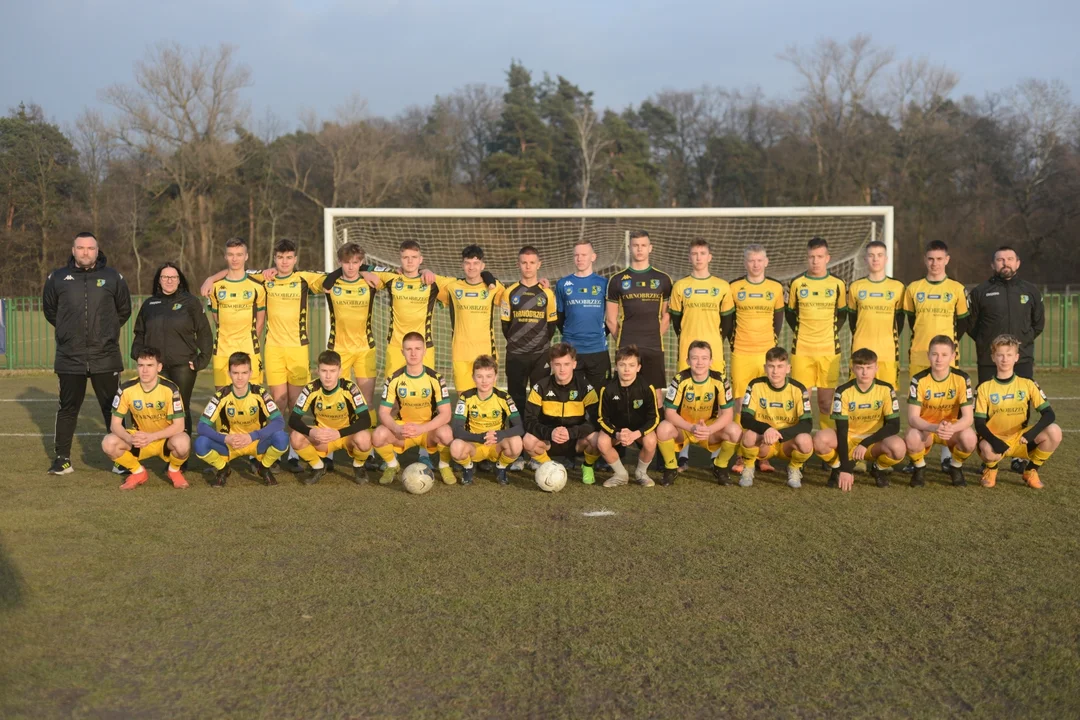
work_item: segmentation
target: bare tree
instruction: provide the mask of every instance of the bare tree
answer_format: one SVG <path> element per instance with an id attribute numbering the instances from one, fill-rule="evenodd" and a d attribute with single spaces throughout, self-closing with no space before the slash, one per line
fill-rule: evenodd
<path id="1" fill-rule="evenodd" d="M 76 148 L 79 152 L 79 163 L 86 179 L 87 193 L 90 206 L 91 228 L 95 234 L 100 234 L 101 202 L 101 190 L 114 152 L 113 137 L 115 133 L 108 125 L 99 111 L 87 108 L 76 120 L 74 131 L 70 133 Z"/>
<path id="2" fill-rule="evenodd" d="M 592 106 L 591 97 L 586 96 L 585 101 L 580 103 L 571 117 L 575 130 L 582 161 L 581 170 L 581 208 L 587 208 L 592 177 L 600 153 L 607 147 L 612 144 L 611 140 L 603 137 L 601 133 L 597 115 Z"/>

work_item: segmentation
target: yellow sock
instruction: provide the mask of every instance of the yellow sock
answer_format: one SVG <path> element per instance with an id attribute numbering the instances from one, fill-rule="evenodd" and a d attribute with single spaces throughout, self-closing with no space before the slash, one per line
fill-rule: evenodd
<path id="1" fill-rule="evenodd" d="M 533 458 L 536 462 L 541 464 L 552 461 L 547 452 L 545 452 L 538 455 Z"/>
<path id="2" fill-rule="evenodd" d="M 114 460 L 115 463 L 128 470 L 133 473 L 138 472 L 142 466 L 140 462 L 130 451 L 126 451 Z"/>
<path id="3" fill-rule="evenodd" d="M 597 454 L 593 454 L 589 452 L 585 452 L 584 455 L 585 465 L 592 466 L 600 456 Z"/>
<path id="4" fill-rule="evenodd" d="M 358 448 L 354 448 L 349 451 L 349 454 L 352 458 L 355 464 L 363 465 L 372 454 L 371 450 L 363 451 Z"/>
<path id="5" fill-rule="evenodd" d="M 177 472 L 181 470 L 181 466 L 188 458 L 178 458 L 170 456 L 170 460 L 168 464 L 168 472 Z"/>
<path id="6" fill-rule="evenodd" d="M 921 467 L 925 466 L 925 458 L 929 451 L 929 449 L 924 447 L 924 448 L 913 453 L 908 452 L 910 458 L 915 467 Z"/>
<path id="7" fill-rule="evenodd" d="M 819 418 L 819 427 L 822 429 L 826 429 L 826 428 L 835 430 L 836 426 L 835 421 L 827 414 L 822 413 Z"/>
<path id="8" fill-rule="evenodd" d="M 791 454 L 791 458 L 789 462 L 789 466 L 796 469 L 800 469 L 805 463 L 808 460 L 812 457 L 813 453 L 804 453 L 797 450 L 792 450 Z"/>
<path id="9" fill-rule="evenodd" d="M 660 440 L 658 444 L 664 463 L 666 469 L 677 469 L 677 460 L 674 440 Z"/>
<path id="10" fill-rule="evenodd" d="M 206 455 L 197 456 L 199 457 L 217 470 L 222 470 L 226 467 L 227 461 L 226 457 L 220 454 L 214 450 L 210 450 Z"/>
<path id="11" fill-rule="evenodd" d="M 392 444 L 374 448 L 376 453 L 384 462 L 389 463 L 397 458 Z"/>
<path id="12" fill-rule="evenodd" d="M 954 448 L 952 451 L 952 456 L 958 463 L 963 464 L 972 454 L 972 452 L 967 452 Z"/>
<path id="13" fill-rule="evenodd" d="M 744 463 L 749 464 L 756 462 L 760 453 L 760 447 L 756 445 L 749 447 L 740 445 L 738 450 L 740 456 L 744 461 Z"/>
<path id="14" fill-rule="evenodd" d="M 1033 467 L 1037 469 L 1041 467 L 1052 455 L 1054 451 L 1045 451 L 1037 447 L 1029 452 L 1029 458 Z"/>
<path id="15" fill-rule="evenodd" d="M 262 465 L 267 468 L 271 467 L 275 462 L 287 452 L 287 450 L 280 450 L 272 446 L 270 446 L 259 459 Z"/>
<path id="16" fill-rule="evenodd" d="M 839 456 L 838 452 L 834 449 L 825 454 L 817 454 L 825 463 L 831 467 L 835 467 L 835 464 L 839 462 Z"/>
<path id="17" fill-rule="evenodd" d="M 449 447 L 450 446 L 438 445 L 439 462 L 439 466 L 444 467 L 449 466 L 452 459 Z"/>
<path id="18" fill-rule="evenodd" d="M 497 468 L 503 468 L 507 467 L 514 462 L 517 458 L 511 457 L 504 453 L 500 453 L 496 463 Z"/>
<path id="19" fill-rule="evenodd" d="M 295 450 L 298 456 L 307 463 L 311 468 L 315 469 L 323 467 L 323 461 L 313 446 L 310 444 L 302 448 Z"/>
<path id="20" fill-rule="evenodd" d="M 734 442 L 722 440 L 720 451 L 714 460 L 714 466 L 723 468 L 727 467 L 740 444 Z"/>
<path id="21" fill-rule="evenodd" d="M 895 466 L 903 460 L 903 458 L 899 459 L 893 459 L 888 455 L 883 453 L 883 454 L 874 459 L 875 464 L 880 468 L 887 468 Z"/>

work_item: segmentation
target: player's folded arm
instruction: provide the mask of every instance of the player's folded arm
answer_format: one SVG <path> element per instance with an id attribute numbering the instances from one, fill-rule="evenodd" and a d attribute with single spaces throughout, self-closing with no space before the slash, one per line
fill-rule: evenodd
<path id="1" fill-rule="evenodd" d="M 871 447 L 873 444 L 881 441 L 888 437 L 899 434 L 900 428 L 900 417 L 896 414 L 887 416 L 882 427 L 867 437 L 860 441 L 860 445 L 867 448 Z"/>
<path id="2" fill-rule="evenodd" d="M 1009 447 L 1003 440 L 995 435 L 988 427 L 988 416 L 984 413 L 975 413 L 974 425 L 977 435 L 988 443 L 996 454 L 1001 455 L 1008 451 Z"/>
<path id="3" fill-rule="evenodd" d="M 511 413 L 508 417 L 509 426 L 496 431 L 496 438 L 499 442 L 511 437 L 519 437 L 524 435 L 524 427 L 521 416 L 517 413 Z"/>
<path id="4" fill-rule="evenodd" d="M 793 439 L 799 435 L 804 433 L 809 434 L 812 430 L 812 416 L 802 416 L 797 423 L 789 427 L 780 430 L 781 441 L 786 442 Z"/>

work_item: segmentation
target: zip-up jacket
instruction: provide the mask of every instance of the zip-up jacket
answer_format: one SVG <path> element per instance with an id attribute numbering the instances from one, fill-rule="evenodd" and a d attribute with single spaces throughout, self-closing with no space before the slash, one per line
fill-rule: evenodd
<path id="1" fill-rule="evenodd" d="M 601 430 L 613 438 L 620 430 L 641 431 L 643 436 L 655 430 L 660 419 L 656 403 L 656 390 L 654 386 L 644 381 L 639 375 L 631 385 L 623 387 L 617 375 L 605 385 L 600 394 L 598 421 Z"/>
<path id="2" fill-rule="evenodd" d="M 580 375 L 575 373 L 568 384 L 561 386 L 552 374 L 542 379 L 531 388 L 527 396 L 524 425 L 527 432 L 546 442 L 551 442 L 552 431 L 556 428 L 562 426 L 567 428 L 571 441 L 584 438 L 594 432 L 596 426 L 597 394 L 591 385 Z"/>
<path id="3" fill-rule="evenodd" d="M 211 360 L 213 348 L 213 336 L 202 301 L 187 291 L 179 290 L 171 295 L 153 295 L 144 301 L 136 318 L 131 354 L 133 360 L 144 347 L 155 347 L 164 354 L 163 366 L 168 367 L 193 363 L 196 371 L 204 369 Z"/>
<path id="4" fill-rule="evenodd" d="M 1035 285 L 1015 277 L 1007 281 L 996 275 L 975 288 L 969 295 L 969 312 L 967 332 L 974 339 L 977 352 L 977 363 L 981 365 L 992 365 L 990 346 L 996 336 L 1007 333 L 1016 336 L 1021 342 L 1019 362 L 1034 361 L 1034 341 L 1043 331 L 1045 322 L 1043 302 L 1039 291 Z"/>
<path id="5" fill-rule="evenodd" d="M 43 311 L 46 319 L 55 329 L 56 348 L 54 370 L 61 374 L 91 374 L 123 371 L 123 359 L 119 345 L 120 330 L 131 315 L 130 292 L 123 277 L 115 268 L 107 267 L 105 254 L 99 253 L 95 265 L 88 269 L 78 268 L 73 255 L 66 265 L 51 272 L 45 282 L 42 297 Z"/>

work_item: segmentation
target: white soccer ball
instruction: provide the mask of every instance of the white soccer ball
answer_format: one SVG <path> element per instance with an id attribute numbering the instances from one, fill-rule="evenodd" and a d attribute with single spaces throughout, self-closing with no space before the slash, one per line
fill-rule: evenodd
<path id="1" fill-rule="evenodd" d="M 416 462 L 406 467 L 403 472 L 402 479 L 402 483 L 407 492 L 416 495 L 420 495 L 429 491 L 434 485 L 435 480 L 431 468 L 425 464 L 420 462 Z"/>
<path id="2" fill-rule="evenodd" d="M 567 473 L 565 467 L 560 463 L 553 461 L 549 461 L 542 464 L 535 472 L 535 481 L 539 488 L 546 492 L 557 492 L 565 487 L 567 480 Z"/>

